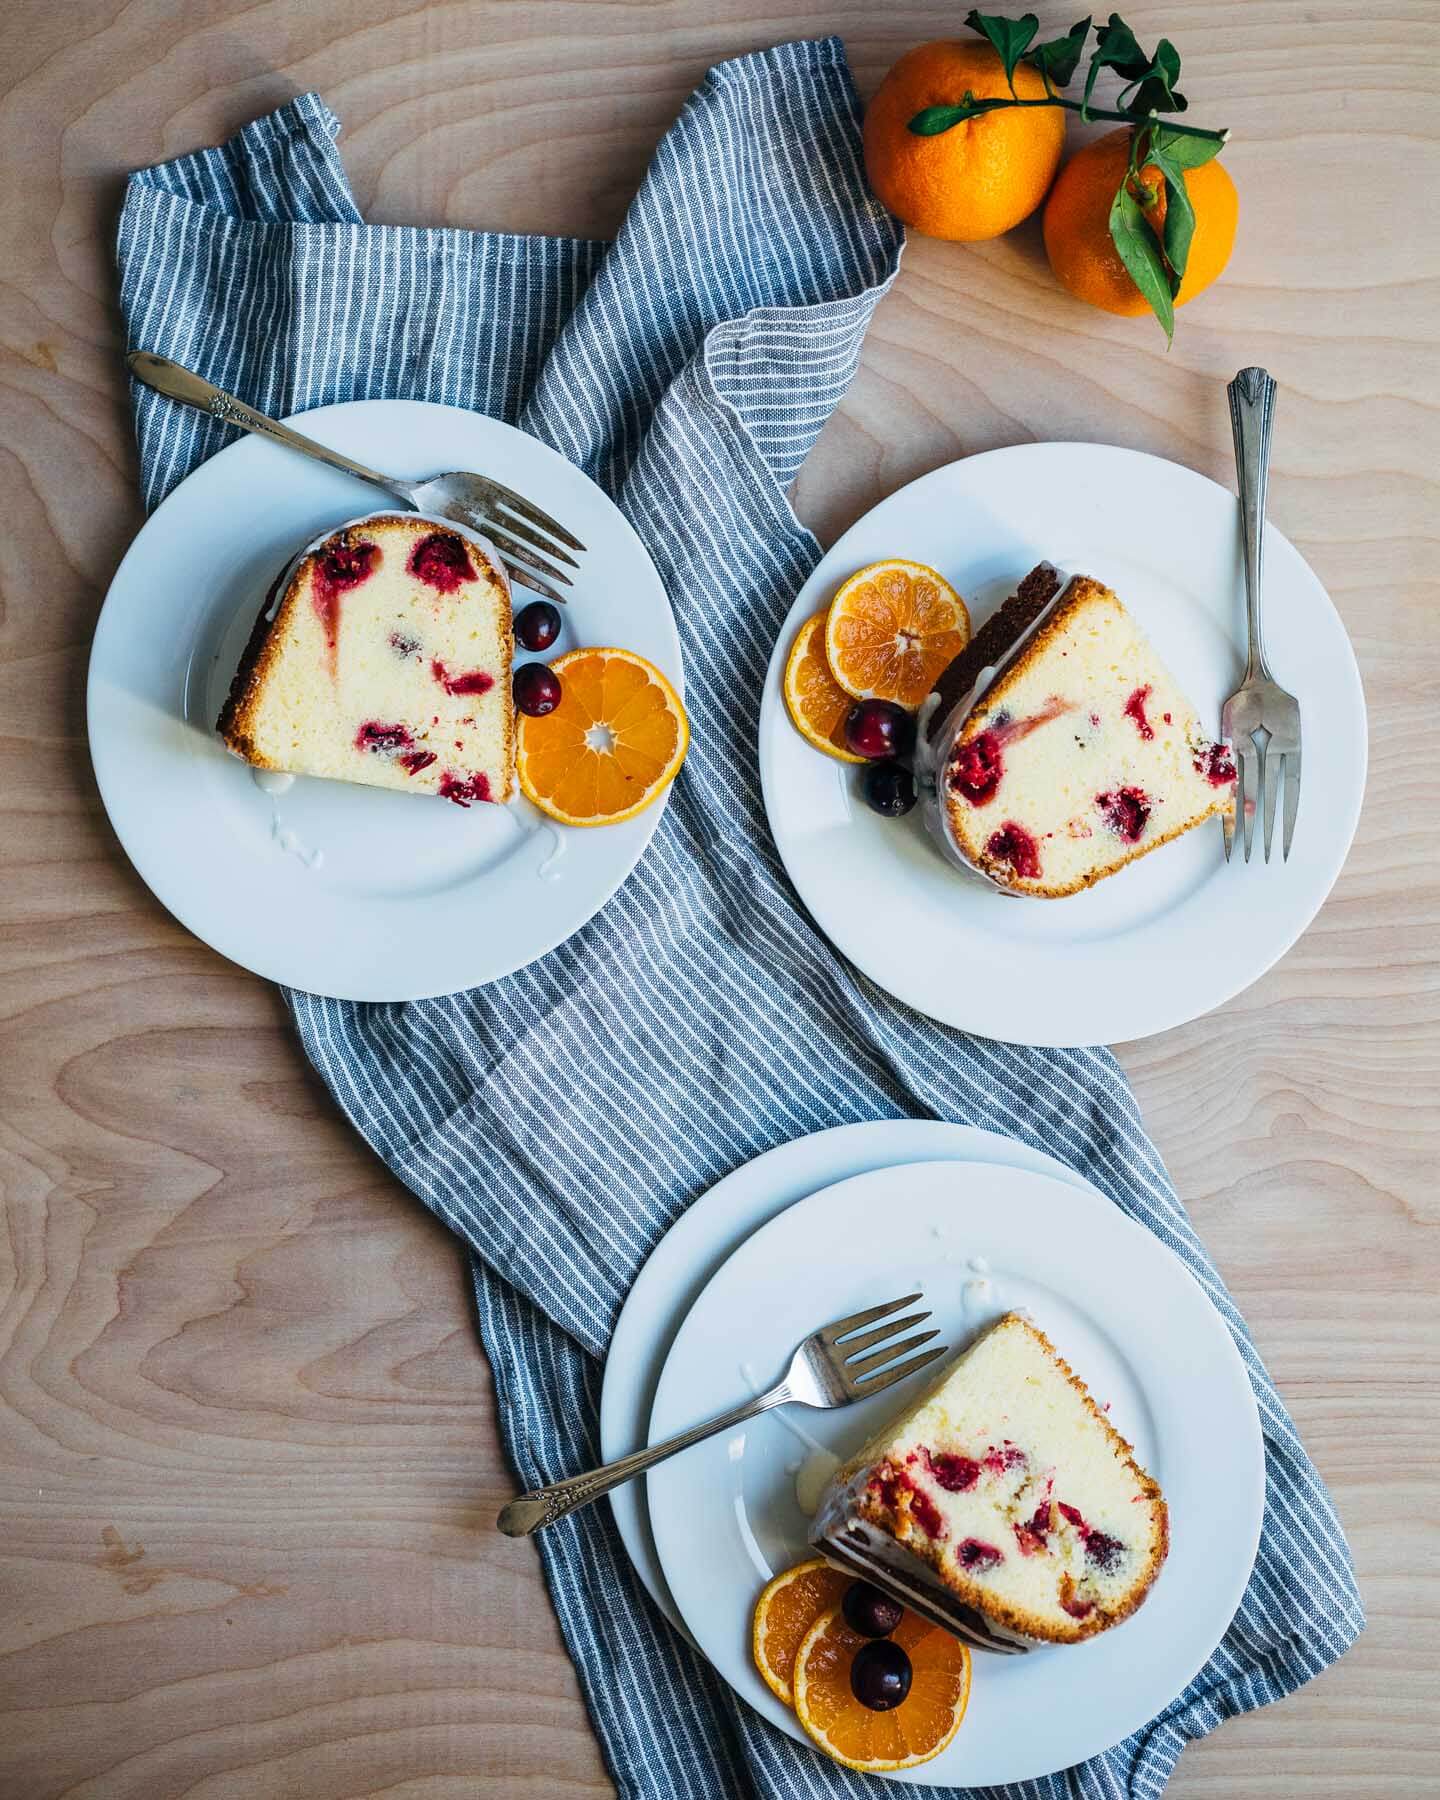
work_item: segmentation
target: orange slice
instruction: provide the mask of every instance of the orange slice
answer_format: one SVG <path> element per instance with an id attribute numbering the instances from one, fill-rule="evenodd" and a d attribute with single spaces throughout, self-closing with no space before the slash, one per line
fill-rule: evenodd
<path id="1" fill-rule="evenodd" d="M 907 1609 L 891 1637 L 910 1657 L 914 1679 L 905 1701 L 888 1712 L 871 1711 L 854 1697 L 849 1680 L 853 1657 L 866 1641 L 846 1625 L 838 1605 L 821 1614 L 805 1637 L 794 1661 L 794 1708 L 805 1731 L 822 1750 L 845 1765 L 868 1773 L 901 1770 L 932 1760 L 952 1742 L 964 1717 L 970 1690 L 971 1652 L 953 1636 Z"/>
<path id="2" fill-rule="evenodd" d="M 940 673 L 968 643 L 971 625 L 963 599 L 934 569 L 918 563 L 897 559 L 868 565 L 843 584 L 831 604 L 826 629 L 826 656 L 835 681 L 854 699 L 877 697 L 916 710 L 932 689 Z"/>
<path id="3" fill-rule="evenodd" d="M 792 1674 L 797 1651 L 815 1620 L 838 1603 L 851 1579 L 817 1558 L 796 1565 L 773 1578 L 760 1595 L 753 1617 L 752 1652 L 757 1668 L 772 1692 L 787 1705 L 793 1705 Z"/>
<path id="4" fill-rule="evenodd" d="M 517 773 L 523 793 L 550 817 L 568 825 L 589 827 L 616 823 L 639 813 L 664 791 L 683 762 L 689 742 L 688 721 L 681 701 L 667 678 L 643 657 L 618 648 L 582 648 L 564 654 L 549 665 L 561 681 L 562 701 L 545 717 L 518 715 Z"/>
<path id="5" fill-rule="evenodd" d="M 788 657 L 784 677 L 784 697 L 792 722 L 812 747 L 847 763 L 862 763 L 865 759 L 850 752 L 844 745 L 844 721 L 855 699 L 834 680 L 824 647 L 828 609 L 814 614 L 799 629 Z"/>

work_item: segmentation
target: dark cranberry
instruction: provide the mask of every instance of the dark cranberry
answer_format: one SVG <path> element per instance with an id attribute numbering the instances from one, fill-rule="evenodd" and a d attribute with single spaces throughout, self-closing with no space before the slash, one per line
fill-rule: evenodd
<path id="1" fill-rule="evenodd" d="M 442 661 L 435 659 L 431 661 L 431 672 L 451 696 L 482 695 L 490 691 L 495 685 L 494 676 L 484 671 L 474 671 L 452 675 Z"/>
<path id="2" fill-rule="evenodd" d="M 844 731 L 846 747 L 854 754 L 870 760 L 881 760 L 905 754 L 914 741 L 914 719 L 903 708 L 885 700 L 867 699 L 856 703 L 846 716 Z"/>
<path id="3" fill-rule="evenodd" d="M 335 675 L 341 595 L 366 580 L 380 563 L 380 550 L 374 543 L 338 544 L 316 560 L 311 598 L 313 607 L 324 631 L 331 673 Z"/>
<path id="4" fill-rule="evenodd" d="M 962 795 L 975 806 L 983 806 L 993 799 L 1001 780 L 1004 768 L 1000 740 L 994 731 L 983 731 L 973 739 L 957 746 L 950 758 L 946 781 L 951 790 Z"/>
<path id="5" fill-rule="evenodd" d="M 437 760 L 436 753 L 420 750 L 416 750 L 400 758 L 400 763 L 407 773 L 413 776 L 434 764 Z"/>
<path id="6" fill-rule="evenodd" d="M 866 804 L 874 811 L 884 817 L 900 817 L 912 810 L 917 800 L 912 773 L 897 761 L 876 762 L 864 771 L 861 782 L 861 791 Z"/>
<path id="7" fill-rule="evenodd" d="M 512 684 L 514 703 L 521 712 L 530 716 L 541 717 L 552 713 L 561 703 L 562 689 L 558 676 L 544 664 L 532 663 L 521 666 L 515 670 Z"/>
<path id="8" fill-rule="evenodd" d="M 368 720 L 359 727 L 354 741 L 356 749 L 376 753 L 391 754 L 411 746 L 414 740 L 410 731 L 402 724 L 384 724 Z"/>
<path id="9" fill-rule="evenodd" d="M 1063 1518 L 1083 1533 L 1088 1530 L 1082 1515 L 1077 1508 L 1068 1503 L 1058 1502 L 1057 1509 Z"/>
<path id="10" fill-rule="evenodd" d="M 877 1639 L 863 1645 L 855 1654 L 851 1668 L 851 1687 L 856 1700 L 872 1711 L 889 1711 L 903 1703 L 910 1691 L 914 1671 L 908 1655 L 900 1646 L 887 1639 Z"/>
<path id="11" fill-rule="evenodd" d="M 846 1623 L 859 1635 L 868 1638 L 884 1638 L 895 1630 L 903 1614 L 902 1605 L 868 1582 L 856 1581 L 846 1591 L 841 1602 Z"/>
<path id="12" fill-rule="evenodd" d="M 962 1568 L 983 1573 L 999 1565 L 1004 1559 L 1002 1551 L 997 1547 L 976 1538 L 966 1538 L 957 1548 L 957 1557 Z"/>
<path id="13" fill-rule="evenodd" d="M 1096 797 L 1096 804 L 1107 826 L 1128 844 L 1138 842 L 1145 830 L 1151 811 L 1151 803 L 1147 795 L 1138 787 L 1127 787 L 1111 793 L 1102 793 Z"/>
<path id="14" fill-rule="evenodd" d="M 1124 708 L 1124 715 L 1133 720 L 1141 738 L 1148 741 L 1153 739 L 1154 731 L 1148 720 L 1146 713 L 1146 702 L 1152 690 L 1150 686 L 1146 685 L 1135 690 L 1131 693 Z"/>
<path id="15" fill-rule="evenodd" d="M 417 543 L 409 559 L 408 567 L 411 574 L 442 593 L 455 592 L 463 582 L 477 579 L 466 544 L 459 536 L 448 532 L 436 532 L 426 536 Z"/>
<path id="16" fill-rule="evenodd" d="M 442 774 L 438 794 L 467 809 L 471 801 L 488 802 L 492 797 L 488 777 L 482 772 L 476 772 L 467 777 L 446 769 Z"/>
<path id="17" fill-rule="evenodd" d="M 1216 742 L 1205 746 L 1195 753 L 1193 760 L 1196 771 L 1203 774 L 1216 787 L 1233 784 L 1238 777 L 1232 752 L 1226 744 Z"/>
<path id="18" fill-rule="evenodd" d="M 1109 1572 L 1117 1566 L 1125 1552 L 1125 1546 L 1118 1540 L 1098 1530 L 1090 1530 L 1085 1541 L 1086 1558 L 1104 1572 Z"/>
<path id="19" fill-rule="evenodd" d="M 1079 1597 L 1074 1580 L 1068 1572 L 1061 1575 L 1058 1588 L 1059 1603 L 1064 1611 L 1077 1620 L 1085 1620 L 1095 1609 L 1095 1600 Z"/>
<path id="20" fill-rule="evenodd" d="M 1000 830 L 992 834 L 986 845 L 987 852 L 992 858 L 1009 865 L 1016 877 L 1027 880 L 1038 879 L 1041 871 L 1037 842 L 1030 832 L 1013 821 L 1007 821 Z"/>
<path id="21" fill-rule="evenodd" d="M 561 629 L 561 614 L 556 606 L 546 601 L 538 600 L 528 604 L 514 619 L 515 635 L 522 645 L 530 651 L 541 652 L 551 647 L 559 637 Z"/>
<path id="22" fill-rule="evenodd" d="M 932 1498 L 922 1489 L 911 1484 L 911 1514 L 916 1523 L 933 1539 L 942 1539 L 945 1535 L 945 1526 L 943 1516 Z"/>
<path id="23" fill-rule="evenodd" d="M 938 1485 L 949 1492 L 964 1492 L 974 1487 L 981 1473 L 981 1465 L 975 1460 L 961 1455 L 945 1453 L 936 1454 L 927 1452 L 927 1458 L 931 1472 Z"/>

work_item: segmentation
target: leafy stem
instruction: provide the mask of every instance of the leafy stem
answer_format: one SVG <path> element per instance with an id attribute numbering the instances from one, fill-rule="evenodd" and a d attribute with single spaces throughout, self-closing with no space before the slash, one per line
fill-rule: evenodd
<path id="1" fill-rule="evenodd" d="M 1033 12 L 1014 18 L 970 11 L 965 24 L 989 42 L 1001 60 L 1010 96 L 978 97 L 968 89 L 959 102 L 926 106 L 909 119 L 908 130 L 921 137 L 937 136 L 970 119 L 1010 108 L 1059 107 L 1088 121 L 1114 121 L 1132 128 L 1127 165 L 1109 212 L 1109 234 L 1123 265 L 1171 339 L 1174 325 L 1174 302 L 1184 275 L 1196 222 L 1184 175 L 1214 158 L 1228 141 L 1228 132 L 1182 124 L 1157 115 L 1185 112 L 1189 103 L 1177 87 L 1182 62 L 1173 44 L 1162 38 L 1153 54 L 1146 52 L 1118 13 L 1096 27 L 1081 100 L 1067 99 L 1056 90 L 1070 85 L 1085 54 L 1093 21 L 1088 15 L 1060 37 L 1036 44 L 1039 21 Z M 1113 108 L 1094 107 L 1091 100 L 1100 74 L 1112 69 L 1124 84 Z M 1045 96 L 1022 99 L 1015 86 L 1015 70 L 1022 60 L 1040 75 Z M 1153 192 L 1143 178 L 1146 167 L 1157 170 L 1161 181 Z"/>
<path id="2" fill-rule="evenodd" d="M 978 98 L 968 92 L 960 103 L 926 107 L 909 119 L 908 128 L 915 135 L 928 136 L 937 135 L 966 120 L 992 111 L 1017 108 L 1059 107 L 1079 115 L 1086 121 L 1111 121 L 1132 125 L 1153 125 L 1161 122 L 1152 114 L 1137 117 L 1131 112 L 1094 107 L 1053 94 L 1049 97 L 1032 99 Z M 1165 120 L 1165 129 L 1178 135 L 1213 142 L 1218 150 L 1228 142 L 1229 129 L 1213 130 Z"/>

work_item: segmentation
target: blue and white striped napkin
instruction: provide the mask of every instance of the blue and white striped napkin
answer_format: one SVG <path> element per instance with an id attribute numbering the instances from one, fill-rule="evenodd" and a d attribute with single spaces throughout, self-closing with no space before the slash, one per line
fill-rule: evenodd
<path id="1" fill-rule="evenodd" d="M 1269 1496 L 1259 1562 L 1240 1610 L 1220 1649 L 1162 1717 L 1083 1768 L 1023 1786 L 1026 1795 L 1151 1795 L 1161 1790 L 1185 1743 L 1232 1715 L 1284 1696 L 1342 1654 L 1364 1624 L 1348 1552 L 1330 1500 L 1140 1124 L 1130 1091 L 1107 1051 L 1035 1051 L 969 1038 L 904 1009 L 842 962 L 797 903 L 766 829 L 756 763 L 757 712 L 767 660 L 788 606 L 820 552 L 787 503 L 786 488 L 853 374 L 867 323 L 899 263 L 899 228 L 867 197 L 858 154 L 858 105 L 838 40 L 786 45 L 711 70 L 663 141 L 614 244 L 363 225 L 334 145 L 339 121 L 309 94 L 212 148 L 132 177 L 117 242 L 130 344 L 177 358 L 277 415 L 348 399 L 399 396 L 451 403 L 511 419 L 586 469 L 619 501 L 661 569 L 684 641 L 694 744 L 651 848 L 623 890 L 574 938 L 536 964 L 485 988 L 419 1004 L 367 1005 L 289 994 L 302 1043 L 347 1116 L 392 1169 L 468 1246 L 505 1441 L 520 1486 L 539 1485 L 595 1463 L 601 1363 L 626 1290 L 663 1231 L 710 1184 L 757 1153 L 824 1126 L 882 1118 L 935 1117 L 997 1128 L 1066 1160 L 1186 1260 L 1230 1325 L 1252 1378 L 1265 1431 Z M 538 1540 L 554 1603 L 612 1774 L 622 1794 L 654 1800 L 856 1796 L 874 1784 L 794 1744 L 745 1707 L 649 1605 L 603 1505 L 577 1514 Z M 153 505 L 232 433 L 140 389 L 134 395 L 146 504 Z"/>

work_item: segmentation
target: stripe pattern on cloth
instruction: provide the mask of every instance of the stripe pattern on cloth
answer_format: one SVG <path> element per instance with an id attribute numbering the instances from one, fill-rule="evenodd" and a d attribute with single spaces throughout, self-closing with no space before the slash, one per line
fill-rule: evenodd
<path id="1" fill-rule="evenodd" d="M 1363 1624 L 1350 1558 L 1330 1500 L 1105 1051 L 1041 1051 L 975 1040 L 904 1009 L 835 955 L 796 900 L 765 827 L 755 752 L 760 687 L 781 621 L 820 552 L 787 503 L 786 488 L 855 372 L 866 325 L 899 266 L 899 229 L 868 197 L 859 160 L 858 107 L 839 42 L 789 44 L 712 69 L 662 142 L 614 244 L 362 225 L 334 144 L 339 124 L 315 94 L 301 97 L 230 141 L 132 177 L 118 235 L 121 293 L 131 344 L 177 358 L 277 415 L 354 398 L 399 396 L 457 404 L 514 421 L 586 469 L 616 497 L 660 567 L 685 644 L 693 746 L 650 850 L 627 884 L 579 934 L 538 963 L 486 988 L 418 1004 L 366 1005 L 288 994 L 303 1045 L 347 1116 L 392 1169 L 468 1246 L 504 1441 L 521 1485 L 540 1485 L 595 1462 L 601 1361 L 626 1291 L 660 1235 L 699 1193 L 752 1156 L 811 1130 L 872 1119 L 936 1117 L 995 1128 L 1061 1157 L 1171 1247 L 1196 1274 L 1233 1331 L 1261 1407 L 1269 1484 L 1260 1558 L 1237 1618 L 1209 1663 L 1160 1719 L 1083 1767 L 1012 1790 L 1032 1796 L 1158 1794 L 1185 1744 L 1229 1716 L 1284 1696 L 1342 1654 Z M 625 1796 L 827 1800 L 871 1791 L 872 1783 L 795 1745 L 746 1707 L 650 1606 L 603 1506 L 574 1515 L 538 1540 L 550 1589 L 612 1777 Z M 152 506 L 233 433 L 138 387 L 133 396 L 146 500 Z"/>

